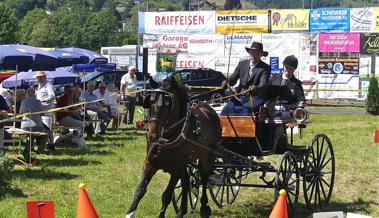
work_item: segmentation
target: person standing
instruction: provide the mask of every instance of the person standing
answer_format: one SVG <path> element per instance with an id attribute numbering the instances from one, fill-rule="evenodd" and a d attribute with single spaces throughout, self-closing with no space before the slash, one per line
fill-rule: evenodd
<path id="1" fill-rule="evenodd" d="M 35 76 L 37 81 L 38 85 L 36 93 L 37 99 L 41 102 L 42 106 L 42 110 L 48 110 L 54 108 L 55 94 L 53 85 L 46 80 L 46 75 L 44 71 L 37 71 Z M 53 133 L 53 123 L 52 118 L 53 114 L 52 112 L 48 112 L 41 116 L 42 121 L 48 129 L 48 140 L 50 144 L 54 144 Z"/>
<path id="2" fill-rule="evenodd" d="M 125 106 L 126 114 L 123 121 L 126 124 L 133 124 L 135 107 L 136 102 L 136 98 L 137 84 L 136 69 L 134 66 L 130 66 L 128 70 L 128 73 L 124 75 L 121 79 L 121 83 L 120 90 L 121 100 L 125 100 Z"/>

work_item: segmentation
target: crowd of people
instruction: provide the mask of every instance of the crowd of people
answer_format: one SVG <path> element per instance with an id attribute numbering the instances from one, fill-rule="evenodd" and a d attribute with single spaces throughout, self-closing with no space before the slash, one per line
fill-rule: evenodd
<path id="1" fill-rule="evenodd" d="M 88 146 L 84 141 L 84 132 L 88 138 L 101 138 L 106 133 L 108 125 L 112 127 L 107 131 L 113 131 L 118 129 L 122 115 L 119 111 L 120 102 L 125 102 L 125 124 L 133 124 L 134 113 L 136 98 L 135 92 L 137 88 L 136 82 L 135 67 L 129 67 L 129 72 L 122 77 L 120 90 L 118 90 L 114 83 L 99 83 L 97 90 L 93 81 L 87 82 L 84 90 L 78 85 L 65 85 L 63 95 L 56 97 L 53 85 L 47 81 L 45 72 L 41 71 L 37 71 L 35 75 L 38 86 L 33 86 L 26 89 L 19 89 L 11 88 L 3 91 L 0 95 L 0 115 L 1 119 L 13 116 L 13 114 L 19 114 L 32 113 L 29 115 L 23 116 L 21 122 L 15 122 L 15 127 L 30 132 L 38 132 L 42 134 L 36 136 L 32 134 L 30 139 L 32 144 L 37 146 L 36 153 L 47 153 L 49 149 L 54 149 L 54 130 L 59 129 L 64 134 L 71 132 L 76 136 L 80 138 L 80 146 Z M 11 136 L 4 129 L 5 125 L 13 126 L 13 122 L 7 123 L 0 123 L 0 138 L 8 140 Z M 52 108 L 63 108 L 52 113 Z M 26 151 L 29 146 L 25 146 Z"/>

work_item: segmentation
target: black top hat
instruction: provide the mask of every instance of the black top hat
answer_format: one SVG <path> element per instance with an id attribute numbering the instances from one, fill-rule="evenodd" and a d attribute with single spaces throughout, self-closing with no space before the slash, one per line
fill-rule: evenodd
<path id="1" fill-rule="evenodd" d="M 263 57 L 264 56 L 267 56 L 268 54 L 268 52 L 267 51 L 263 51 L 263 44 L 258 42 L 253 42 L 251 46 L 252 47 L 245 47 L 245 48 L 248 53 L 250 53 L 250 51 L 255 50 L 262 52 Z"/>
<path id="2" fill-rule="evenodd" d="M 284 59 L 283 64 L 284 66 L 289 67 L 296 69 L 298 65 L 298 59 L 293 55 L 289 55 L 291 56 L 288 56 Z"/>

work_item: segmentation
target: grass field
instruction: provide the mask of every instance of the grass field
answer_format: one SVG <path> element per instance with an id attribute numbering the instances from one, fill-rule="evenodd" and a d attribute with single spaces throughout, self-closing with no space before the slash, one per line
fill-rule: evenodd
<path id="1" fill-rule="evenodd" d="M 6 193 L 1 193 L 0 206 L 0 218 L 15 218 L 26 217 L 25 202 L 33 200 L 53 200 L 55 204 L 55 213 L 57 218 L 70 218 L 75 217 L 79 183 L 86 183 L 88 192 L 100 216 L 105 218 L 124 217 L 132 198 L 140 177 L 142 163 L 145 155 L 145 144 L 144 131 L 123 127 L 121 132 L 109 132 L 103 141 L 89 141 L 93 146 L 86 148 L 58 148 L 52 155 L 38 155 L 38 166 L 30 168 L 16 166 L 12 173 L 14 177 L 11 189 Z M 375 217 L 379 217 L 379 166 L 379 144 L 373 144 L 373 135 L 374 129 L 379 129 L 379 118 L 368 115 L 336 115 L 311 115 L 312 124 L 305 130 L 305 134 L 302 140 L 296 138 L 297 143 L 308 144 L 312 136 L 317 133 L 325 133 L 331 138 L 335 151 L 337 168 L 335 186 L 329 210 L 340 210 L 366 214 Z M 268 217 L 273 204 L 273 191 L 266 189 L 242 188 L 236 202 L 232 205 L 219 210 L 212 202 L 213 217 Z M 152 181 L 144 198 L 141 202 L 137 211 L 137 217 L 157 217 L 161 206 L 160 199 L 168 180 L 168 175 L 160 171 Z M 310 217 L 312 213 L 305 208 L 302 193 L 300 199 L 301 204 L 296 216 L 301 218 Z M 167 217 L 174 217 L 173 207 L 169 206 Z M 186 217 L 199 217 L 198 208 L 195 213 Z M 279 157 L 273 156 L 274 162 Z"/>

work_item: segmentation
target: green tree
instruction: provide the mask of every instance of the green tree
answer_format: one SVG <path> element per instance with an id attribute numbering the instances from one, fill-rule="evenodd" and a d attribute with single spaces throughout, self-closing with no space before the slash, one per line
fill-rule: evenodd
<path id="1" fill-rule="evenodd" d="M 10 7 L 15 10 L 15 13 L 16 17 L 20 19 L 21 18 L 27 14 L 27 12 L 37 7 L 38 8 L 45 8 L 46 6 L 46 0 L 5 0 L 5 3 Z"/>
<path id="2" fill-rule="evenodd" d="M 31 33 L 32 33 L 35 26 L 44 19 L 48 16 L 45 11 L 41 9 L 35 8 L 27 13 L 22 20 L 19 25 L 19 30 L 18 34 L 20 43 L 29 43 L 31 37 Z"/>
<path id="3" fill-rule="evenodd" d="M 83 37 L 83 47 L 94 50 L 99 51 L 102 46 L 108 46 L 118 44 L 116 34 L 119 28 L 117 18 L 108 10 L 103 10 L 98 13 L 92 13 L 88 18 L 84 28 Z"/>
<path id="4" fill-rule="evenodd" d="M 370 83 L 368 88 L 368 92 L 366 106 L 366 110 L 369 112 L 378 114 L 379 112 L 379 88 L 378 81 L 375 77 L 374 75 L 373 75 L 370 80 Z"/>
<path id="5" fill-rule="evenodd" d="M 0 44 L 7 44 L 16 42 L 16 35 L 18 23 L 17 19 L 14 14 L 14 11 L 9 7 L 5 4 L 0 2 Z"/>
<path id="6" fill-rule="evenodd" d="M 48 18 L 45 18 L 36 24 L 31 33 L 30 36 L 29 44 L 33 46 L 40 47 L 52 47 L 50 48 L 58 47 L 59 41 L 59 39 L 54 29 L 53 25 L 49 22 Z"/>

